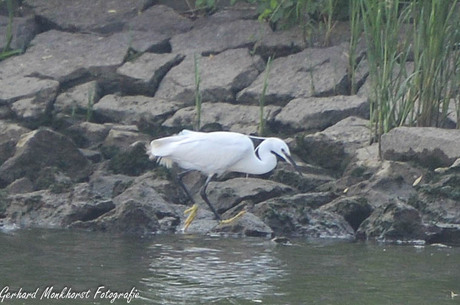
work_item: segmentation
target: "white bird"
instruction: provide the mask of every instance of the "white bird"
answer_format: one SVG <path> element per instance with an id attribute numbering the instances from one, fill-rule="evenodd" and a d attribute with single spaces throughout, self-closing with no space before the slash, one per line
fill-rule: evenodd
<path id="1" fill-rule="evenodd" d="M 176 135 L 153 140 L 147 148 L 147 153 L 151 159 L 158 158 L 159 163 L 168 167 L 175 163 L 186 171 L 178 175 L 180 184 L 193 204 L 194 200 L 182 181 L 182 177 L 191 170 L 199 171 L 208 176 L 200 192 L 202 198 L 214 214 L 217 220 L 222 219 L 206 196 L 206 188 L 212 179 L 227 172 L 237 172 L 257 175 L 266 173 L 274 169 L 277 163 L 277 156 L 291 164 L 300 174 L 300 171 L 291 156 L 287 144 L 281 139 L 273 137 L 269 138 L 251 137 L 263 140 L 256 150 L 250 136 L 232 132 L 212 132 L 208 133 L 185 130 Z"/>

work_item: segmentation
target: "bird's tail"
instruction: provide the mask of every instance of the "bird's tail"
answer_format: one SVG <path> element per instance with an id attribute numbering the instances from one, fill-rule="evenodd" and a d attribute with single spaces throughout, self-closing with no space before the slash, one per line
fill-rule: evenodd
<path id="1" fill-rule="evenodd" d="M 146 145 L 146 152 L 149 157 L 150 160 L 155 160 L 156 158 L 157 163 L 164 166 L 168 168 L 171 168 L 173 164 L 173 160 L 163 156 L 168 155 L 167 151 L 167 146 L 165 142 L 169 142 L 164 140 L 168 139 L 166 138 L 162 139 L 160 139 L 152 141 L 151 143 Z"/>

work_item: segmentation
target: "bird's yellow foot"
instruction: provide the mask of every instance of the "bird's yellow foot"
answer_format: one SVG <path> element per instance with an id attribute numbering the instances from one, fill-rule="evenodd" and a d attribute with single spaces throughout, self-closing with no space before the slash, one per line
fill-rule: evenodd
<path id="1" fill-rule="evenodd" d="M 185 221 L 183 230 L 185 231 L 188 228 L 195 218 L 197 213 L 198 207 L 198 205 L 194 204 L 193 206 L 189 208 L 184 211 L 184 214 L 189 214 L 186 220 Z"/>
<path id="2" fill-rule="evenodd" d="M 235 216 L 225 220 L 221 220 L 219 224 L 229 224 L 233 222 L 243 216 L 246 212 L 246 210 L 243 210 L 241 211 L 236 215 Z"/>

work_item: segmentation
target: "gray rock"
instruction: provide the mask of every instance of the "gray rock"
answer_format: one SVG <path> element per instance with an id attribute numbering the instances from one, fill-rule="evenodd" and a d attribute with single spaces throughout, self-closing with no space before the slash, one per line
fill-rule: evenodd
<path id="1" fill-rule="evenodd" d="M 305 97 L 347 94 L 347 74 L 348 60 L 345 55 L 347 48 L 345 44 L 342 45 L 326 48 L 310 48 L 298 53 L 284 57 L 275 59 L 272 63 L 268 79 L 268 87 L 266 91 L 265 102 L 269 104 L 285 105 L 289 101 L 295 98 Z M 247 88 L 238 93 L 237 98 L 238 102 L 252 104 L 258 103 L 258 98 L 263 89 L 265 73 L 261 73 L 257 79 Z"/>
<path id="2" fill-rule="evenodd" d="M 201 127 L 205 128 L 208 126 L 212 126 L 216 129 L 226 130 L 248 134 L 252 134 L 257 133 L 258 130 L 260 110 L 259 106 L 235 105 L 227 103 L 203 103 L 201 107 Z M 196 115 L 196 106 L 190 106 L 182 108 L 164 122 L 161 126 L 175 128 L 190 128 L 195 125 Z M 264 109 L 265 117 L 268 122 L 272 121 L 275 114 L 279 112 L 281 108 L 276 106 L 266 106 Z"/>
<path id="3" fill-rule="evenodd" d="M 304 29 L 300 26 L 296 27 L 293 27 L 289 29 L 280 31 L 270 32 L 263 36 L 255 48 L 255 52 L 260 55 L 265 59 L 267 59 L 271 56 L 273 58 L 284 57 L 302 51 L 306 47 L 306 43 L 303 37 L 304 33 Z"/>
<path id="4" fill-rule="evenodd" d="M 235 93 L 249 85 L 256 78 L 263 66 L 263 62 L 259 56 L 251 56 L 247 49 L 232 49 L 219 54 L 215 56 L 198 56 L 198 67 L 201 81 L 200 84 L 200 90 L 203 102 L 230 102 L 235 100 Z M 179 65 L 171 69 L 161 82 L 157 92 L 155 96 L 166 100 L 179 101 L 189 105 L 195 102 L 195 79 L 194 56 L 189 54 Z"/>
<path id="5" fill-rule="evenodd" d="M 102 144 L 102 146 L 110 149 L 114 149 L 118 151 L 126 151 L 134 143 L 140 141 L 147 141 L 150 139 L 146 135 L 139 133 L 139 132 L 136 126 L 127 126 L 131 128 L 122 128 L 126 126 L 120 125 L 115 125 L 109 132 L 107 136 Z"/>
<path id="6" fill-rule="evenodd" d="M 313 97 L 309 98 L 298 98 L 289 102 L 275 118 L 275 122 L 288 129 L 295 131 L 318 130 L 322 130 L 333 125 L 342 120 L 350 116 L 356 116 L 365 118 L 369 116 L 369 103 L 366 99 L 356 96 L 333 96 L 331 97 L 317 98 Z"/>
<path id="7" fill-rule="evenodd" d="M 100 143 L 104 141 L 108 134 L 111 128 L 106 125 L 88 122 L 79 122 L 69 127 L 66 132 L 78 146 L 83 148 L 96 147 L 100 145 Z"/>
<path id="8" fill-rule="evenodd" d="M 173 53 L 206 55 L 219 53 L 229 49 L 244 48 L 250 48 L 265 35 L 271 31 L 267 23 L 261 23 L 256 20 L 237 20 L 226 23 L 220 23 L 213 26 L 208 26 L 195 28 L 188 32 L 173 36 L 171 40 L 172 51 Z"/>
<path id="9" fill-rule="evenodd" d="M 235 178 L 221 182 L 211 182 L 208 187 L 207 194 L 209 199 L 219 213 L 222 213 L 238 204 L 244 200 L 246 201 L 250 200 L 251 202 L 256 203 L 291 192 L 294 190 L 288 186 L 273 181 L 256 178 Z"/>
<path id="10" fill-rule="evenodd" d="M 24 228 L 32 227 L 49 228 L 62 228 L 66 227 L 74 222 L 85 221 L 89 221 L 98 217 L 114 208 L 114 204 L 109 200 L 102 200 L 95 198 L 91 192 L 84 192 L 89 186 L 85 183 L 81 183 L 76 185 L 67 192 L 57 193 L 50 190 L 42 190 L 29 193 L 12 195 L 8 196 L 8 206 L 5 215 L 9 223 L 13 223 Z"/>
<path id="11" fill-rule="evenodd" d="M 133 96 L 106 95 L 93 107 L 95 119 L 100 122 L 110 122 L 126 124 L 158 126 L 170 115 L 174 113 L 179 108 L 177 103 L 172 102 L 150 97 L 142 96 L 141 95 Z"/>
<path id="12" fill-rule="evenodd" d="M 53 110 L 54 114 L 61 113 L 70 114 L 68 115 L 82 114 L 86 115 L 88 111 L 88 108 L 92 108 L 91 103 L 97 103 L 101 96 L 101 89 L 98 85 L 96 81 L 92 81 L 76 86 L 66 90 L 62 93 L 58 95 L 54 103 Z"/>
<path id="13" fill-rule="evenodd" d="M 407 203 L 411 201 L 417 193 L 413 185 L 417 179 L 425 174 L 420 168 L 414 167 L 407 163 L 391 161 L 383 161 L 378 168 L 368 169 L 364 168 L 360 169 L 355 169 L 355 173 L 350 173 L 350 175 L 354 175 L 362 177 L 360 182 L 347 186 L 347 196 L 358 196 L 366 198 L 369 204 L 374 208 L 385 206 L 390 201 L 398 200 Z M 361 172 L 369 170 L 365 175 Z"/>
<path id="14" fill-rule="evenodd" d="M 292 200 L 290 196 L 282 196 L 284 197 L 273 198 L 255 205 L 252 211 L 255 215 L 259 217 L 273 230 L 276 235 L 287 236 L 303 236 L 313 238 L 329 238 L 350 239 L 354 239 L 354 231 L 346 221 L 340 216 L 336 214 L 319 210 L 314 210 L 305 203 L 296 199 Z"/>
<path id="15" fill-rule="evenodd" d="M 83 228 L 93 230 L 123 233 L 127 234 L 146 235 L 162 232 L 173 232 L 179 223 L 179 218 L 177 214 L 155 189 L 151 180 L 142 176 L 134 181 L 133 185 L 112 200 L 117 207 L 109 212 L 104 214 L 98 218 L 90 221 L 74 223 L 72 227 Z"/>
<path id="16" fill-rule="evenodd" d="M 51 78 L 60 82 L 64 82 L 86 77 L 91 74 L 107 78 L 115 77 L 114 69 L 122 64 L 129 48 L 130 40 L 129 33 L 120 33 L 105 37 L 89 34 L 73 33 L 69 33 L 52 30 L 37 35 L 32 42 L 32 46 L 28 49 L 26 53 L 20 56 L 9 58 L 7 60 L 0 62 L 0 79 L 8 79 L 18 75 L 37 75 L 43 78 Z"/>
<path id="17" fill-rule="evenodd" d="M 140 94 L 153 96 L 160 82 L 164 76 L 171 68 L 179 63 L 184 57 L 177 54 L 158 54 L 146 53 L 137 58 L 124 64 L 124 65 L 117 69 L 117 73 L 122 76 L 121 83 L 121 90 L 127 94 L 134 94 L 138 95 Z"/>
<path id="18" fill-rule="evenodd" d="M 17 179 L 22 177 L 26 177 L 34 181 L 42 168 L 47 167 L 55 167 L 65 173 L 75 181 L 78 181 L 88 176 L 91 171 L 90 163 L 81 153 L 72 141 L 63 135 L 46 128 L 42 128 L 23 135 L 17 144 L 15 154 L 0 166 L 0 177 L 1 185 L 5 186 Z"/>
<path id="19" fill-rule="evenodd" d="M 33 38 L 38 32 L 38 27 L 33 16 L 29 16 L 25 17 L 17 17 L 13 18 L 12 29 L 12 40 L 10 46 L 11 49 L 21 50 L 25 50 L 28 45 Z M 9 22 L 8 17 L 4 16 L 0 16 L 0 50 L 2 50 L 6 47 L 7 27 Z"/>
<path id="20" fill-rule="evenodd" d="M 193 22 L 187 18 L 177 13 L 176 11 L 169 7 L 164 5 L 155 5 L 138 14 L 127 23 L 124 28 L 129 31 L 136 31 L 153 32 L 164 35 L 167 40 L 173 35 L 185 32 L 192 28 Z"/>
<path id="21" fill-rule="evenodd" d="M 349 117 L 320 132 L 306 135 L 297 142 L 299 151 L 298 154 L 302 159 L 308 162 L 319 165 L 327 169 L 331 169 L 335 171 L 342 172 L 350 161 L 354 157 L 356 152 L 359 148 L 365 147 L 369 144 L 370 133 L 368 127 L 368 121 L 357 117 Z"/>
<path id="22" fill-rule="evenodd" d="M 373 210 L 371 206 L 365 198 L 354 196 L 356 197 L 340 197 L 334 200 L 327 204 L 320 207 L 320 210 L 325 211 L 332 212 L 341 215 L 350 225 L 356 231 L 365 219 L 369 217 Z"/>
<path id="23" fill-rule="evenodd" d="M 11 106 L 11 110 L 15 115 L 18 121 L 21 121 L 25 125 L 31 128 L 35 128 L 48 121 L 50 116 L 51 112 L 52 105 L 56 97 L 59 87 L 59 82 L 49 83 L 49 87 L 42 88 L 34 97 L 23 99 L 13 102 Z"/>
<path id="24" fill-rule="evenodd" d="M 40 19 L 46 30 L 52 28 L 70 32 L 95 32 L 107 34 L 120 31 L 129 20 L 140 12 L 150 2 L 145 0 L 124 1 L 120 0 L 94 1 L 78 0 L 68 3 L 64 3 L 58 0 L 28 0 L 24 2 L 32 8 L 36 16 Z"/>
<path id="25" fill-rule="evenodd" d="M 383 135 L 381 140 L 382 154 L 383 158 L 390 160 L 415 160 L 421 163 L 422 165 L 432 169 L 443 166 L 450 166 L 456 159 L 460 157 L 460 130 L 450 130 L 428 127 L 398 127 Z"/>
<path id="26" fill-rule="evenodd" d="M 0 104 L 3 103 L 11 104 L 19 100 L 28 98 L 47 101 L 54 100 L 56 94 L 60 84 L 56 81 L 48 79 L 43 79 L 32 77 L 25 77 L 17 76 L 13 77 L 0 78 L 0 86 L 2 89 L 0 92 Z"/>
<path id="27" fill-rule="evenodd" d="M 214 227 L 211 232 L 214 233 L 233 235 L 238 235 L 251 237 L 263 237 L 270 238 L 273 234 L 273 230 L 260 219 L 260 218 L 249 212 L 246 212 L 243 216 L 228 224 L 220 224 Z M 225 216 L 223 218 L 225 219 L 230 218 Z"/>
<path id="28" fill-rule="evenodd" d="M 402 241 L 411 241 L 425 239 L 425 233 L 420 214 L 416 209 L 409 205 L 398 202 L 392 202 L 381 208 L 374 211 L 360 226 L 356 234 L 358 238 L 391 242 Z"/>
<path id="29" fill-rule="evenodd" d="M 15 153 L 16 148 L 16 144 L 19 140 L 22 135 L 26 133 L 30 132 L 30 130 L 15 123 L 11 123 L 3 121 L 0 121 L 0 165 L 9 158 Z"/>

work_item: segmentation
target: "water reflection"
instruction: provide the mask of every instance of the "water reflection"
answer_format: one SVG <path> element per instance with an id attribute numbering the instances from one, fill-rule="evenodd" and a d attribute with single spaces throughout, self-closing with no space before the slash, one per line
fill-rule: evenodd
<path id="1" fill-rule="evenodd" d="M 245 301 L 260 302 L 262 298 L 276 290 L 274 283 L 278 280 L 282 279 L 285 273 L 279 260 L 272 253 L 273 248 L 265 245 L 265 241 L 256 240 L 241 242 L 241 240 L 227 241 L 223 243 L 221 239 L 200 236 L 199 238 L 191 238 L 183 240 L 179 244 L 163 243 L 157 243 L 151 246 L 151 250 L 156 254 L 148 268 L 152 275 L 142 280 L 149 288 L 149 297 L 163 304 L 207 304 L 225 300 L 233 304 L 240 304 Z"/>

